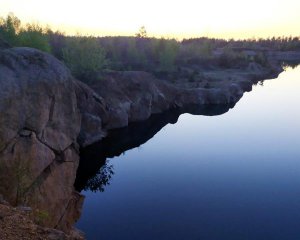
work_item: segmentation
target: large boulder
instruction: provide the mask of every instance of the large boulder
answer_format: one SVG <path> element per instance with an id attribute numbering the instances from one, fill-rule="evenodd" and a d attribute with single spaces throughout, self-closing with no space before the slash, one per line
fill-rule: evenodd
<path id="1" fill-rule="evenodd" d="M 78 140 L 80 146 L 84 147 L 104 138 L 107 134 L 107 130 L 124 127 L 129 125 L 129 123 L 147 120 L 153 114 L 161 113 L 174 108 L 181 109 L 182 113 L 191 106 L 199 105 L 198 106 L 215 104 L 228 105 L 236 102 L 242 97 L 244 90 L 250 90 L 252 84 L 251 80 L 243 82 L 227 82 L 216 88 L 207 89 L 203 88 L 192 88 L 190 89 L 177 87 L 165 81 L 157 79 L 149 73 L 138 71 L 108 71 L 100 75 L 97 81 L 91 81 L 89 87 L 80 82 L 76 82 L 76 94 L 79 108 L 82 115 L 82 122 L 80 134 Z"/>
<path id="2" fill-rule="evenodd" d="M 103 124 L 108 121 L 108 107 L 103 99 L 90 88 L 83 83 L 79 81 L 75 81 L 75 90 L 77 98 L 78 107 L 81 113 L 81 127 L 79 135 L 77 140 L 80 146 L 86 146 L 91 144 L 101 139 L 106 136 L 106 132 L 103 128 Z"/>
<path id="3" fill-rule="evenodd" d="M 111 72 L 102 73 L 98 81 L 94 81 L 89 87 L 81 82 L 77 81 L 75 83 L 76 93 L 78 105 L 82 116 L 81 130 L 78 139 L 78 143 L 83 147 L 91 144 L 101 139 L 106 136 L 108 130 L 128 126 L 129 123 L 148 119 L 153 113 L 160 113 L 167 110 L 172 107 L 178 92 L 176 88 L 161 81 L 155 78 L 149 73 L 137 71 L 130 71 L 126 72 L 110 71 Z"/>
<path id="4" fill-rule="evenodd" d="M 67 232 L 78 217 L 82 200 L 74 190 L 74 185 L 79 158 L 77 140 L 81 125 L 81 116 L 77 104 L 74 80 L 69 71 L 62 63 L 50 55 L 30 48 L 11 48 L 0 51 L 0 188 L 0 192 L 11 204 L 32 206 L 37 221 L 41 224 L 51 227 L 57 227 Z"/>
<path id="5" fill-rule="evenodd" d="M 127 126 L 131 122 L 141 121 L 149 118 L 151 114 L 163 112 L 171 107 L 177 94 L 178 90 L 172 86 L 157 79 L 148 73 L 140 71 L 135 71 L 119 72 L 109 72 L 102 75 L 99 81 L 93 83 L 89 86 L 104 100 L 107 107 L 107 116 L 104 125 L 106 129 L 110 129 Z"/>
<path id="6" fill-rule="evenodd" d="M 78 110 L 72 77 L 68 69 L 60 62 L 50 55 L 41 52 L 30 48 L 13 48 L 0 51 L 0 112 L 1 116 L 0 121 L 0 151 L 14 138 L 17 136 L 20 130 L 25 129 L 35 132 L 39 140 L 49 147 L 58 151 L 62 151 L 75 142 L 80 129 L 80 114 Z"/>

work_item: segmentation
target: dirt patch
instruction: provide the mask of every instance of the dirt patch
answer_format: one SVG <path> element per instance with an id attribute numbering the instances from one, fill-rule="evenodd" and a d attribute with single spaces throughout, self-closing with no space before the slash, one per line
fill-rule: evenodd
<path id="1" fill-rule="evenodd" d="M 0 239 L 7 240 L 60 240 L 84 240 L 82 233 L 75 229 L 71 231 L 70 235 L 67 235 L 61 231 L 53 229 L 42 227 L 34 223 L 31 218 L 31 213 L 30 208 L 15 208 L 7 204 L 0 204 Z"/>

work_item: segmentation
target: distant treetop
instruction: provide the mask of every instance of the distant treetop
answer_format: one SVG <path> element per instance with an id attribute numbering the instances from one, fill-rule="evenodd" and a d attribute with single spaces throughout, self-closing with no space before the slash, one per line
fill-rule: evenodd
<path id="1" fill-rule="evenodd" d="M 135 34 L 136 37 L 141 38 L 147 38 L 147 32 L 145 26 L 141 26 L 143 27 L 140 27 L 139 31 Z"/>

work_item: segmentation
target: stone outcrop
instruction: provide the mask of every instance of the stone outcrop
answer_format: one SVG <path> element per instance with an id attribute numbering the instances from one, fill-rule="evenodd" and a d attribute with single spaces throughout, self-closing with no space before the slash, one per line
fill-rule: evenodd
<path id="1" fill-rule="evenodd" d="M 137 71 L 117 72 L 112 71 L 104 73 L 98 78 L 101 79 L 92 83 L 87 87 L 84 83 L 76 82 L 76 91 L 77 99 L 82 116 L 82 124 L 79 142 L 81 146 L 86 146 L 105 137 L 108 130 L 127 126 L 132 122 L 143 121 L 147 119 L 153 114 L 161 113 L 170 109 L 181 109 L 183 113 L 188 106 L 217 105 L 226 105 L 236 103 L 242 96 L 245 91 L 251 91 L 252 85 L 263 79 L 270 77 L 276 77 L 282 69 L 273 69 L 259 68 L 254 63 L 254 69 L 242 74 L 237 71 L 235 79 L 220 81 L 211 88 L 180 87 L 161 80 L 159 80 L 149 73 Z"/>
<path id="2" fill-rule="evenodd" d="M 293 62 L 299 62 L 300 60 L 300 52 L 298 51 L 270 51 L 267 55 L 270 60 L 273 61 Z"/>
<path id="3" fill-rule="evenodd" d="M 0 188 L 0 192 L 12 205 L 27 205 L 37 210 L 36 215 L 42 225 L 53 227 L 68 231 L 78 217 L 82 200 L 75 191 L 73 186 L 76 176 L 76 172 L 79 161 L 77 139 L 81 125 L 81 116 L 77 104 L 74 81 L 68 69 L 60 62 L 50 55 L 28 48 L 13 48 L 0 51 Z"/>

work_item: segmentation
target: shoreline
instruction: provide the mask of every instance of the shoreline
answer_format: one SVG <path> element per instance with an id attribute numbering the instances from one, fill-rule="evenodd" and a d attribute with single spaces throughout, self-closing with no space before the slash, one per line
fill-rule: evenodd
<path id="1" fill-rule="evenodd" d="M 184 87 L 177 86 L 167 81 L 155 78 L 152 74 L 139 71 L 108 72 L 100 74 L 101 80 L 92 82 L 89 86 L 73 78 L 68 69 L 59 61 L 50 55 L 30 48 L 12 48 L 0 51 L 0 156 L 0 192 L 9 203 L 14 206 L 25 206 L 45 212 L 45 217 L 38 223 L 42 226 L 58 229 L 68 234 L 79 217 L 83 202 L 83 196 L 75 190 L 74 186 L 79 160 L 79 150 L 108 137 L 111 130 L 123 128 L 132 123 L 145 121 L 156 114 L 163 113 L 170 110 L 176 110 L 181 113 L 189 112 L 197 114 L 197 110 L 203 106 L 224 105 L 231 109 L 236 102 L 240 100 L 244 93 L 252 90 L 252 85 L 270 78 L 275 78 L 284 70 L 279 61 L 274 61 L 267 69 L 253 64 L 247 70 L 233 69 L 229 74 L 227 69 L 221 69 L 214 78 L 207 72 L 213 85 L 204 87 L 190 87 L 197 82 L 189 83 Z M 206 84 L 200 79 L 198 85 Z M 8 211 L 12 210 L 13 206 L 8 206 Z"/>
<path id="2" fill-rule="evenodd" d="M 127 71 L 119 72 L 113 71 L 101 75 L 101 80 L 90 84 L 89 87 L 79 81 L 75 82 L 77 99 L 82 116 L 82 125 L 78 140 L 81 147 L 87 146 L 104 138 L 109 130 L 128 126 L 129 123 L 148 120 L 151 115 L 174 109 L 180 109 L 183 113 L 188 106 L 217 105 L 221 105 L 234 104 L 238 102 L 245 92 L 251 91 L 253 85 L 265 80 L 275 78 L 284 70 L 278 62 L 271 64 L 270 68 L 262 68 L 257 71 L 249 71 L 245 73 L 240 69 L 231 69 L 229 81 L 226 76 L 221 80 L 210 79 L 214 84 L 211 88 L 197 87 L 181 87 L 164 80 L 158 79 L 151 74 L 146 72 L 136 71 Z M 228 69 L 220 70 L 217 77 L 227 74 Z M 90 125 L 95 125 L 96 127 L 91 130 Z"/>

